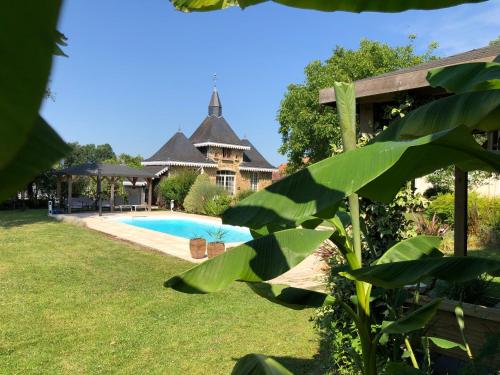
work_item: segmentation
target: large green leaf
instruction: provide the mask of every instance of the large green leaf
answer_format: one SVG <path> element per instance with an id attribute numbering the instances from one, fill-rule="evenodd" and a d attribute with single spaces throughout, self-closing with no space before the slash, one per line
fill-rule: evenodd
<path id="1" fill-rule="evenodd" d="M 383 322 L 381 332 L 383 334 L 403 334 L 420 329 L 424 328 L 426 325 L 435 314 L 442 300 L 440 299 L 436 299 L 429 303 L 406 315 L 400 319 L 396 321 L 387 322 Z"/>
<path id="2" fill-rule="evenodd" d="M 356 192 L 360 195 L 375 200 L 390 201 L 406 181 L 422 176 L 449 165 L 456 164 L 467 170 L 474 169 L 487 169 L 500 170 L 500 155 L 483 150 L 474 140 L 468 129 L 463 126 L 409 141 L 391 141 L 379 142 L 323 160 L 285 178 L 243 200 L 237 205 L 227 210 L 223 216 L 223 222 L 255 228 L 260 228 L 270 223 L 292 224 L 335 206 L 351 193 Z"/>
<path id="3" fill-rule="evenodd" d="M 448 92 L 461 93 L 472 91 L 476 91 L 496 89 L 500 89 L 500 63 L 492 62 L 478 62 L 455 65 L 442 68 L 436 68 L 429 71 L 426 78 L 432 87 L 440 87 L 445 88 Z"/>
<path id="4" fill-rule="evenodd" d="M 206 293 L 218 291 L 226 287 L 234 281 L 260 282 L 272 279 L 282 274 L 292 268 L 317 249 L 319 245 L 331 235 L 332 231 L 325 231 L 305 229 L 288 229 L 258 238 L 239 246 L 235 247 L 216 257 L 208 260 L 166 281 L 165 286 L 185 293 Z"/>
<path id="5" fill-rule="evenodd" d="M 291 287 L 287 285 L 263 283 L 248 283 L 249 286 L 254 292 L 262 297 L 267 299 L 272 302 L 280 304 L 287 307 L 295 309 L 316 308 L 327 305 L 331 305 L 334 301 L 334 297 L 321 292 L 298 288 Z"/>
<path id="6" fill-rule="evenodd" d="M 288 370 L 283 366 L 275 360 L 269 357 L 263 355 L 257 354 L 249 354 L 239 359 L 232 371 L 232 375 L 292 375 L 293 373 Z"/>
<path id="7" fill-rule="evenodd" d="M 2 182 L 0 185 L 0 202 L 18 189 L 30 181 L 41 171 L 49 169 L 55 161 L 63 157 L 69 149 L 68 145 L 59 137 L 41 117 L 38 117 L 37 123 L 31 130 L 23 145 L 17 152 L 14 159 L 1 169 L 0 167 L 0 174 Z"/>
<path id="8" fill-rule="evenodd" d="M 447 349 L 459 348 L 465 351 L 466 349 L 464 345 L 456 342 L 441 338 L 435 337 L 428 337 L 428 339 L 434 343 L 434 344 L 440 348 Z"/>
<path id="9" fill-rule="evenodd" d="M 404 240 L 398 243 L 385 252 L 381 257 L 376 260 L 373 264 L 380 264 L 396 262 L 408 260 L 416 260 L 428 257 L 444 256 L 438 249 L 439 246 L 442 241 L 442 237 L 432 236 L 421 236 L 418 236 Z"/>
<path id="10" fill-rule="evenodd" d="M 275 2 L 284 5 L 297 8 L 311 9 L 330 12 L 335 11 L 361 12 L 366 11 L 389 12 L 399 12 L 414 9 L 436 9 L 448 7 L 466 3 L 478 3 L 486 0 L 382 0 L 284 0 L 272 0 Z M 171 0 L 175 7 L 180 10 L 185 12 L 196 11 L 208 11 L 226 8 L 232 6 L 238 6 L 243 8 L 269 1 L 270 0 Z"/>
<path id="11" fill-rule="evenodd" d="M 388 289 L 397 288 L 416 283 L 428 277 L 433 277 L 451 282 L 464 282 L 475 278 L 481 274 L 500 270 L 500 260 L 468 256 L 469 257 L 459 257 L 425 258 L 417 260 L 405 261 L 369 266 L 355 270 L 350 270 L 340 273 L 351 279 L 363 281 Z"/>
<path id="12" fill-rule="evenodd" d="M 390 140 L 403 140 L 412 139 L 428 135 L 441 130 L 454 128 L 461 125 L 464 125 L 471 130 L 476 129 L 488 131 L 500 128 L 500 90 L 491 89 L 493 90 L 475 91 L 462 93 L 449 96 L 431 102 L 416 109 L 392 124 L 375 138 L 374 142 Z"/>
<path id="13" fill-rule="evenodd" d="M 19 1 L 3 1 L 0 6 L 0 32 L 1 38 L 0 57 L 0 175 L 2 182 L 0 193 L 0 201 L 15 192 L 16 188 L 28 182 L 33 175 L 47 168 L 61 156 L 61 151 L 65 150 L 58 137 L 50 129 L 47 124 L 38 120 L 38 113 L 48 80 L 55 43 L 57 37 L 56 26 L 61 2 L 57 0 L 26 2 Z M 20 159 L 26 162 L 33 161 L 33 166 L 20 166 Z M 53 142 L 49 146 L 47 141 L 35 144 L 37 140 L 41 141 L 45 136 Z M 48 146 L 43 152 L 39 152 L 44 144 Z"/>

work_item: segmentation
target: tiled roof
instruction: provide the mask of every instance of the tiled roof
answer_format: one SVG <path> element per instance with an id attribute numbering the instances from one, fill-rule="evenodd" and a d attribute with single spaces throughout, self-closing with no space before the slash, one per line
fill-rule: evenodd
<path id="1" fill-rule="evenodd" d="M 177 162 L 186 163 L 213 164 L 213 162 L 207 160 L 203 154 L 197 149 L 196 149 L 183 133 L 179 131 L 173 136 L 153 155 L 144 161 L 145 163 L 160 162 Z"/>
<path id="2" fill-rule="evenodd" d="M 227 122 L 222 116 L 207 116 L 204 120 L 191 136 L 189 140 L 192 144 L 209 143 L 215 143 L 240 146 L 244 146 L 242 142 Z"/>
<path id="3" fill-rule="evenodd" d="M 268 162 L 264 157 L 253 145 L 249 140 L 243 138 L 242 143 L 245 145 L 250 147 L 250 150 L 243 151 L 243 160 L 240 165 L 240 169 L 250 168 L 263 169 L 275 169 L 275 167 Z"/>

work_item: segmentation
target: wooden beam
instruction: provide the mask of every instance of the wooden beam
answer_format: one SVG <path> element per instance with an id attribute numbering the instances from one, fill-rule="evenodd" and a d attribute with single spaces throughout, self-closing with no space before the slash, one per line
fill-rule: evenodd
<path id="1" fill-rule="evenodd" d="M 102 216 L 102 201 L 101 197 L 102 187 L 102 179 L 100 170 L 98 170 L 97 181 L 97 192 L 98 206 L 99 216 Z"/>
<path id="2" fill-rule="evenodd" d="M 454 256 L 467 256 L 467 239 L 468 237 L 467 233 L 468 225 L 467 221 L 468 215 L 468 173 L 455 166 L 455 182 L 454 189 L 455 187 L 454 200 Z"/>
<path id="3" fill-rule="evenodd" d="M 366 135 L 372 136 L 375 134 L 374 129 L 374 107 L 373 103 L 365 103 L 359 105 L 359 126 L 362 133 Z"/>
<path id="4" fill-rule="evenodd" d="M 57 179 L 56 190 L 56 195 L 58 202 L 57 208 L 61 208 L 62 194 L 62 190 L 61 185 L 62 183 L 61 178 L 59 178 Z"/>
<path id="5" fill-rule="evenodd" d="M 152 191 L 153 187 L 152 182 L 152 178 L 147 178 L 148 194 L 148 210 L 151 211 L 152 207 Z"/>
<path id="6" fill-rule="evenodd" d="M 67 210 L 70 215 L 71 213 L 72 195 L 72 176 L 68 176 L 68 193 L 67 206 Z"/>
<path id="7" fill-rule="evenodd" d="M 360 98 L 372 96 L 376 96 L 381 94 L 394 93 L 421 88 L 430 86 L 426 79 L 429 69 L 425 63 L 422 68 L 407 72 L 403 71 L 399 73 L 395 72 L 388 74 L 360 80 L 355 82 L 355 90 L 356 98 Z M 335 101 L 335 93 L 333 88 L 326 88 L 319 91 L 319 103 L 325 105 L 332 105 Z M 439 67 L 448 66 L 466 62 L 490 62 L 494 60 L 497 54 L 464 61 L 457 61 L 451 64 L 444 65 Z"/>
<path id="8" fill-rule="evenodd" d="M 115 200 L 115 178 L 111 177 L 109 180 L 110 186 L 110 211 L 113 212 L 114 212 Z"/>

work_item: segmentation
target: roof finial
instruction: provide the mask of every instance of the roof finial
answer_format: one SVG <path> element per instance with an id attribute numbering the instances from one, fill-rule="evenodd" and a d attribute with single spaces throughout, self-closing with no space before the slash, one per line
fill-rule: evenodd
<path id="1" fill-rule="evenodd" d="M 179 133 L 182 132 L 181 125 L 178 126 L 178 131 Z"/>
<path id="2" fill-rule="evenodd" d="M 217 90 L 217 73 L 214 73 L 213 76 L 213 87 L 214 91 Z"/>

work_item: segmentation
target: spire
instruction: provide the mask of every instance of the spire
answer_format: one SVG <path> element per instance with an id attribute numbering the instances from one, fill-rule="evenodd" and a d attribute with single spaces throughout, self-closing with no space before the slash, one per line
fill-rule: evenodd
<path id="1" fill-rule="evenodd" d="M 215 73 L 214 76 L 213 81 L 214 79 L 213 90 L 212 95 L 209 103 L 208 112 L 209 116 L 214 116 L 221 117 L 222 115 L 222 107 L 218 93 L 216 83 L 217 77 Z"/>

